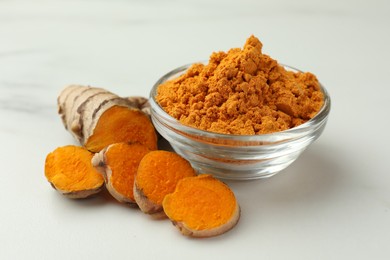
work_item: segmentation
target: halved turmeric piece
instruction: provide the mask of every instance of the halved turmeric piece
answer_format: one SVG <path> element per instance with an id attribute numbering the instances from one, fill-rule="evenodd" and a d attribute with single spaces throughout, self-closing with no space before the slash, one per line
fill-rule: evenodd
<path id="1" fill-rule="evenodd" d="M 99 192 L 102 188 L 104 184 L 104 180 L 101 174 L 92 166 L 91 161 L 93 154 L 86 149 L 85 148 L 72 145 L 66 145 L 68 146 L 59 147 L 47 155 L 45 162 L 45 176 L 55 189 L 67 197 L 76 199 L 88 197 Z"/>
<path id="2" fill-rule="evenodd" d="M 195 237 L 209 237 L 222 234 L 233 228 L 238 222 L 240 215 L 240 208 L 233 192 L 227 185 L 208 174 L 204 174 L 194 177 L 185 178 L 179 181 L 174 192 L 164 197 L 163 204 L 163 208 L 167 216 L 180 231 L 185 235 Z"/>
<path id="3" fill-rule="evenodd" d="M 157 218 L 162 217 L 166 217 L 162 207 L 162 201 L 166 195 L 174 191 L 175 188 L 178 181 L 184 178 L 197 175 L 195 171 L 192 167 L 189 162 L 176 153 L 160 150 L 152 151 L 145 155 L 141 161 L 138 168 L 134 183 L 134 197 L 138 205 L 143 212 L 151 215 Z"/>
<path id="4" fill-rule="evenodd" d="M 122 98 L 104 89 L 79 85 L 69 85 L 60 94 L 58 98 L 58 111 L 61 116 L 65 128 L 84 146 L 89 150 L 93 152 L 98 152 L 105 147 L 113 143 L 122 142 L 138 142 L 146 145 L 149 149 L 153 150 L 157 149 L 157 136 L 153 125 L 149 117 L 144 111 L 148 111 L 148 103 L 146 99 L 138 97 L 130 98 Z"/>
<path id="5" fill-rule="evenodd" d="M 113 106 L 101 115 L 94 129 L 93 133 L 88 140 L 84 144 L 87 149 L 91 151 L 99 151 L 105 147 L 113 143 L 124 142 L 138 142 L 145 145 L 150 149 L 153 150 L 157 149 L 157 136 L 155 132 L 154 127 L 146 114 L 142 112 L 142 111 L 119 106 Z"/>
<path id="6" fill-rule="evenodd" d="M 150 151 L 147 146 L 137 143 L 130 144 L 126 143 L 116 143 L 110 145 L 94 155 L 92 160 L 92 164 L 104 177 L 107 189 L 112 196 L 121 203 L 127 203 L 135 206 L 136 204 L 133 191 L 135 174 L 136 174 L 141 159 Z"/>

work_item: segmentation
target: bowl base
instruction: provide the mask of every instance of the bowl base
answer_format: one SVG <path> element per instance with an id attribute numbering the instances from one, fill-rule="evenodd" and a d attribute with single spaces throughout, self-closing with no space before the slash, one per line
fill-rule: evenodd
<path id="1" fill-rule="evenodd" d="M 232 180 L 251 180 L 269 178 L 275 175 L 288 166 L 283 167 L 283 169 L 269 169 L 271 168 L 256 170 L 247 170 L 243 171 L 224 169 L 219 169 L 211 168 L 206 166 L 194 165 L 193 163 L 193 168 L 200 174 L 201 174 L 205 173 L 210 174 L 219 179 Z"/>

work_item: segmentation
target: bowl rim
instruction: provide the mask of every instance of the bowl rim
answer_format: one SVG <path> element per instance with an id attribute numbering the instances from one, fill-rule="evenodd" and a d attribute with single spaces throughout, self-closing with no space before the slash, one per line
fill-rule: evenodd
<path id="1" fill-rule="evenodd" d="M 329 93 L 325 87 L 319 81 L 320 88 L 324 95 L 324 101 L 322 107 L 314 117 L 300 125 L 289 129 L 277 132 L 265 134 L 249 135 L 226 134 L 208 131 L 185 125 L 167 113 L 159 104 L 155 99 L 159 85 L 168 80 L 173 78 L 171 77 L 180 73 L 184 73 L 188 68 L 194 64 L 205 63 L 201 61 L 199 62 L 189 63 L 176 68 L 167 73 L 158 79 L 156 83 L 153 86 L 149 94 L 149 101 L 151 105 L 151 115 L 153 119 L 154 112 L 164 119 L 164 121 L 172 126 L 174 125 L 175 130 L 179 130 L 175 127 L 180 127 L 180 132 L 184 132 L 187 135 L 200 136 L 214 139 L 227 140 L 236 140 L 252 142 L 253 141 L 269 141 L 277 136 L 279 140 L 282 135 L 288 138 L 308 130 L 315 125 L 320 124 L 326 120 L 330 112 L 331 106 L 331 99 Z M 303 71 L 291 66 L 279 63 L 279 65 L 290 71 L 303 72 Z"/>

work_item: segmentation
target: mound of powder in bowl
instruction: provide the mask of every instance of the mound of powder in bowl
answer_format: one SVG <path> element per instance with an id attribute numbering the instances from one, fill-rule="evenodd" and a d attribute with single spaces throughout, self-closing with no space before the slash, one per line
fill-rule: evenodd
<path id="1" fill-rule="evenodd" d="M 288 71 L 274 59 L 262 53 L 262 44 L 255 36 L 251 36 L 246 42 L 243 48 L 233 48 L 226 52 L 214 52 L 210 57 L 208 64 L 193 64 L 182 76 L 165 82 L 158 87 L 156 100 L 165 111 L 185 125 L 208 131 L 226 134 L 247 135 L 266 134 L 286 130 L 302 124 L 315 116 L 322 106 L 323 102 L 323 94 L 316 76 L 310 73 Z"/>

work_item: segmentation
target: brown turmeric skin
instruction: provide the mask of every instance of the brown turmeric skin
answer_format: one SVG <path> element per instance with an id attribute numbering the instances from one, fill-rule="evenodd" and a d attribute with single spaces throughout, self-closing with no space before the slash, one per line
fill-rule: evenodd
<path id="1" fill-rule="evenodd" d="M 196 175 L 195 171 L 187 160 L 175 153 L 161 150 L 158 150 L 150 152 L 143 157 L 138 168 L 134 183 L 134 198 L 140 208 L 144 213 L 149 214 L 157 218 L 164 217 L 165 216 L 162 206 L 162 201 L 166 195 L 174 191 L 176 185 L 179 180 L 188 177 L 194 176 Z"/>
<path id="2" fill-rule="evenodd" d="M 101 190 L 104 184 L 104 180 L 97 170 L 92 166 L 91 161 L 93 154 L 86 149 L 85 148 L 72 145 L 59 147 L 47 155 L 45 162 L 45 176 L 55 189 L 67 197 L 76 199 L 85 198 L 97 193 Z"/>
<path id="3" fill-rule="evenodd" d="M 98 152 L 112 143 L 123 142 L 138 142 L 146 145 L 151 150 L 157 149 L 157 135 L 148 115 L 149 107 L 147 99 L 138 97 L 122 98 L 104 89 L 79 85 L 69 85 L 60 94 L 58 98 L 58 108 L 65 128 L 84 146 L 89 150 L 93 152 Z"/>
<path id="4" fill-rule="evenodd" d="M 286 130 L 302 124 L 315 116 L 322 106 L 323 102 L 323 94 L 318 81 L 314 74 L 288 71 L 275 60 L 262 53 L 262 43 L 252 35 L 246 42 L 243 49 L 234 48 L 226 52 L 216 52 L 211 55 L 208 64 L 195 64 L 188 69 L 186 73 L 175 79 L 166 82 L 160 85 L 157 92 L 156 100 L 165 111 L 185 125 L 212 132 L 227 134 L 247 135 L 266 134 Z"/>
<path id="5" fill-rule="evenodd" d="M 174 192 L 166 196 L 163 201 L 163 207 L 167 216 L 180 231 L 183 235 L 198 237 L 208 237 L 222 234 L 233 228 L 238 222 L 240 215 L 240 209 L 237 201 L 233 193 L 229 187 L 220 181 L 209 175 L 204 174 L 194 177 L 185 178 L 179 181 Z"/>

